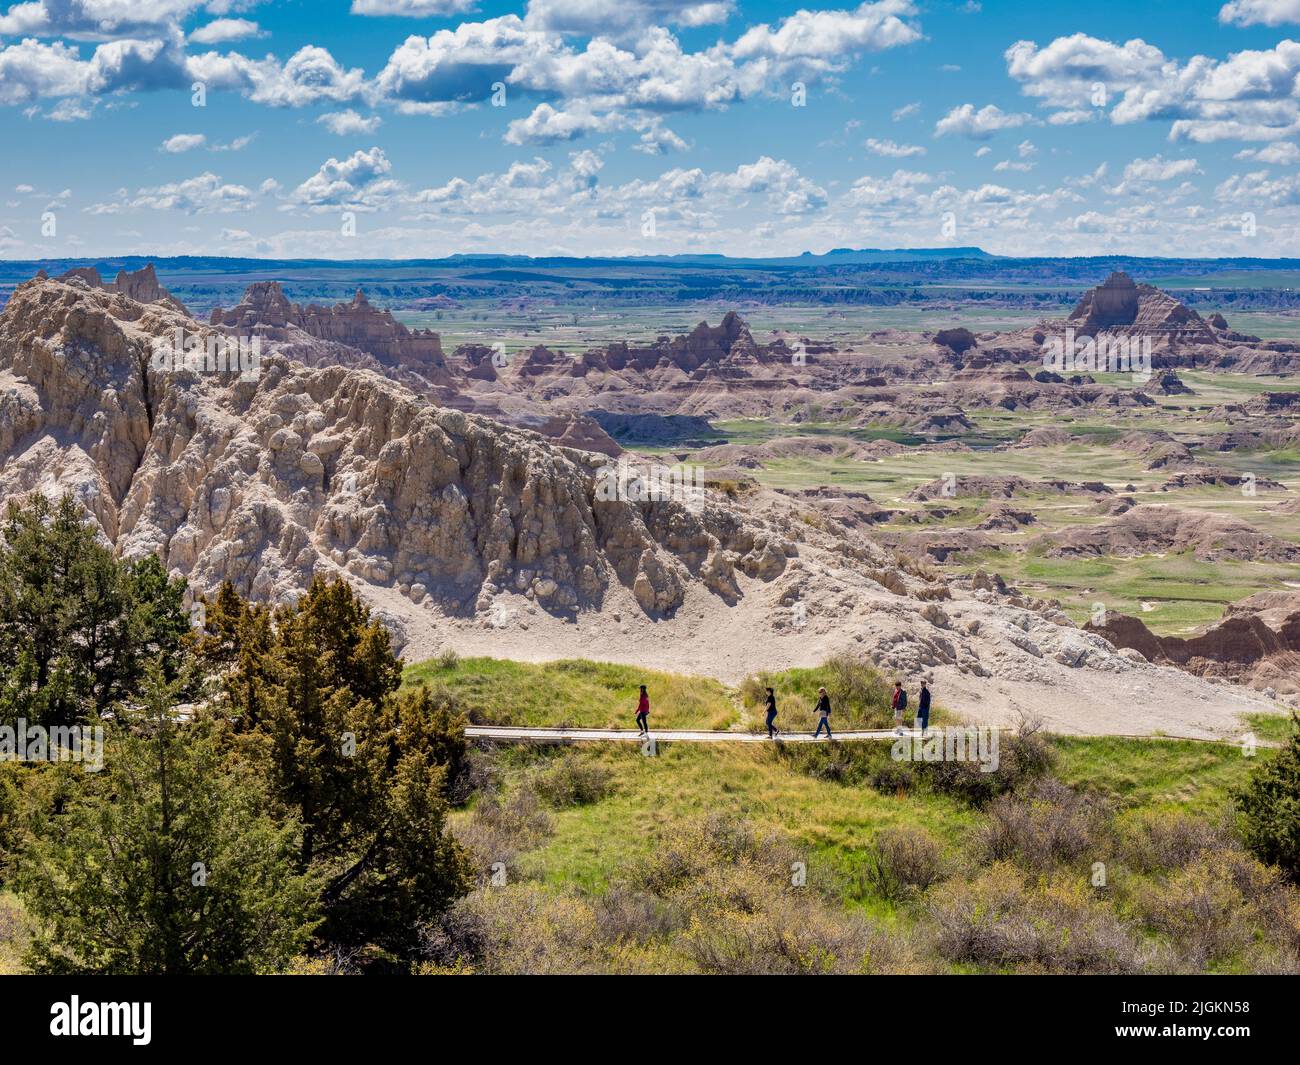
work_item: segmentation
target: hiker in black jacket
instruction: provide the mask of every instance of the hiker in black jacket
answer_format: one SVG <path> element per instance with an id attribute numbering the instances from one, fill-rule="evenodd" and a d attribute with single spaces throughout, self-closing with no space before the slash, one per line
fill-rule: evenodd
<path id="1" fill-rule="evenodd" d="M 820 687 L 818 702 L 816 706 L 816 711 L 819 716 L 819 722 L 814 737 L 818 739 L 824 727 L 828 738 L 833 739 L 829 722 L 829 717 L 831 710 L 829 698 L 825 687 Z"/>
<path id="2" fill-rule="evenodd" d="M 928 727 L 931 699 L 931 694 L 926 681 L 922 680 L 920 687 L 917 715 L 917 725 L 923 736 Z"/>
<path id="3" fill-rule="evenodd" d="M 776 704 L 773 687 L 766 687 L 766 724 L 769 738 L 775 738 L 775 733 L 780 731 L 773 725 L 777 714 Z"/>
<path id="4" fill-rule="evenodd" d="M 907 694 L 900 681 L 896 681 L 891 701 L 891 706 L 893 710 L 895 726 L 895 734 L 903 735 L 903 722 L 907 704 Z"/>

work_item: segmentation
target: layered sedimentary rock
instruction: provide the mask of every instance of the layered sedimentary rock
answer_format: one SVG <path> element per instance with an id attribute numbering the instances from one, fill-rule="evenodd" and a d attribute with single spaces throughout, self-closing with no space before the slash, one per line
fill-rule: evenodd
<path id="1" fill-rule="evenodd" d="M 1079 336 L 1094 336 L 1101 334 L 1124 336 L 1150 336 L 1154 344 L 1218 344 L 1218 339 L 1210 325 L 1195 312 L 1170 295 L 1151 285 L 1135 283 L 1125 272 L 1114 272 L 1104 283 L 1086 292 L 1067 320 Z"/>
<path id="2" fill-rule="evenodd" d="M 210 325 L 251 334 L 261 332 L 282 333 L 292 326 L 319 340 L 352 347 L 371 355 L 386 365 L 422 372 L 441 369 L 446 366 L 439 335 L 431 330 L 411 330 L 394 318 L 390 311 L 374 308 L 359 288 L 350 304 L 338 303 L 329 308 L 312 303 L 304 306 L 291 302 L 277 281 L 265 281 L 249 286 L 239 304 L 229 309 L 215 308 L 210 317 Z"/>
<path id="3" fill-rule="evenodd" d="M 1234 727 L 1249 698 L 1219 711 L 1211 685 L 1128 658 L 1047 605 L 1013 596 L 998 582 L 964 582 L 906 565 L 879 542 L 869 499 L 829 499 L 835 515 L 809 521 L 810 501 L 766 491 L 705 491 L 697 501 L 604 493 L 609 460 L 433 402 L 387 375 L 342 365 L 306 366 L 271 351 L 251 378 L 154 367 L 153 343 L 181 328 L 205 339 L 230 327 L 199 324 L 164 302 L 140 302 L 77 277 L 61 282 L 41 278 L 18 287 L 0 316 L 0 500 L 33 491 L 76 494 L 121 555 L 155 554 L 201 593 L 225 580 L 263 602 L 294 600 L 315 576 L 346 578 L 379 613 L 398 643 L 420 657 L 441 646 L 514 658 L 572 656 L 627 661 L 738 680 L 755 670 L 813 664 L 836 652 L 867 654 L 887 669 L 935 676 L 953 705 L 975 707 L 983 722 L 1012 722 L 1022 706 L 1077 730 L 1102 708 L 1129 697 L 1150 698 L 1146 726 L 1174 731 L 1188 720 L 1203 734 Z"/>
<path id="4" fill-rule="evenodd" d="M 1235 560 L 1257 562 L 1300 562 L 1300 545 L 1263 532 L 1242 519 L 1213 513 L 1153 505 L 1141 505 L 1100 524 L 1062 528 L 1034 542 L 1048 557 L 1122 557 L 1189 552 L 1199 561 Z"/>
<path id="5" fill-rule="evenodd" d="M 153 263 L 148 263 L 137 271 L 129 272 L 124 269 L 119 271 L 111 285 L 105 283 L 96 267 L 81 267 L 72 269 L 59 276 L 60 281 L 69 281 L 76 277 L 92 287 L 120 294 L 137 303 L 162 303 L 188 316 L 187 308 L 160 284 Z"/>
<path id="6" fill-rule="evenodd" d="M 1172 665 L 1197 675 L 1229 678 L 1278 693 L 1300 692 L 1300 594 L 1293 592 L 1261 592 L 1229 607 L 1225 617 L 1202 634 L 1186 638 L 1153 634 L 1140 619 L 1122 614 L 1108 613 L 1104 624 L 1084 626 L 1117 647 L 1135 650 L 1151 662 Z"/>
<path id="7" fill-rule="evenodd" d="M 480 601 L 508 588 L 558 612 L 598 609 L 611 584 L 622 583 L 647 613 L 670 614 L 680 605 L 686 584 L 694 580 L 732 595 L 735 571 L 779 572 L 793 547 L 707 507 L 697 513 L 671 498 L 643 506 L 621 499 L 600 499 L 595 489 L 597 455 L 553 446 L 535 436 L 431 404 L 383 376 L 338 366 L 312 369 L 271 355 L 254 379 L 155 369 L 150 360 L 153 342 L 180 327 L 207 332 L 168 306 L 123 304 L 106 290 L 39 279 L 18 287 L 0 319 L 0 494 L 73 491 L 125 555 L 156 552 L 170 569 L 208 590 L 229 579 L 242 591 L 269 602 L 295 597 L 315 574 L 343 573 L 416 599 L 435 598 L 447 612 L 473 612 Z"/>

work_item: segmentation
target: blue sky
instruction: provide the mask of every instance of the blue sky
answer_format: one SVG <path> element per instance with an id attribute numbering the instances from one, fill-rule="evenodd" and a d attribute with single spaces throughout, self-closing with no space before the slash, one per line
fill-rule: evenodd
<path id="1" fill-rule="evenodd" d="M 783 255 L 841 247 L 979 245 L 997 254 L 1298 255 L 1300 245 L 1300 0 L 1100 0 L 1051 6 L 1022 0 L 884 0 L 846 7 L 721 0 L 327 0 L 256 3 L 251 0 L 0 0 L 0 258 L 186 254 L 360 258 L 470 253 Z"/>

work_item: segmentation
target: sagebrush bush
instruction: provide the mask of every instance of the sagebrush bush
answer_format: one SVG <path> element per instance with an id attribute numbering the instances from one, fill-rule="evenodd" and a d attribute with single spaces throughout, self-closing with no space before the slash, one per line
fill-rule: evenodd
<path id="1" fill-rule="evenodd" d="M 1259 909 L 1242 891 L 1229 857 L 1233 852 L 1207 852 L 1162 881 L 1145 885 L 1137 892 L 1135 910 L 1145 925 L 1169 938 L 1177 950 L 1197 968 L 1240 951 L 1253 941 L 1253 925 Z"/>
<path id="2" fill-rule="evenodd" d="M 551 818 L 543 808 L 537 792 L 532 787 L 524 786 L 515 789 L 503 797 L 500 793 L 489 793 L 480 797 L 469 817 L 454 826 L 453 833 L 457 839 L 471 854 L 480 880 L 489 877 L 493 864 L 504 863 L 512 874 L 516 855 L 538 846 L 553 830 Z"/>
<path id="3" fill-rule="evenodd" d="M 935 946 L 940 955 L 953 963 L 967 963 L 985 967 L 1056 973 L 1136 973 L 1144 970 L 1144 955 L 1135 936 L 1106 905 L 1091 898 L 1079 882 L 1056 882 L 1041 886 L 1030 883 L 1024 872 L 1005 862 L 998 862 L 971 882 L 951 883 L 926 904 Z"/>
<path id="4" fill-rule="evenodd" d="M 1182 868 L 1208 850 L 1222 851 L 1237 846 L 1223 825 L 1176 810 L 1142 811 L 1123 822 L 1119 828 L 1120 853 L 1128 866 L 1145 874 Z"/>
<path id="5" fill-rule="evenodd" d="M 684 948 L 699 970 L 706 974 L 737 975 L 820 975 L 873 973 L 890 974 L 921 971 L 923 967 L 910 950 L 906 937 L 896 932 L 884 934 L 859 916 L 833 912 L 823 905 L 785 897 L 760 910 L 726 911 L 707 920 L 694 918 L 683 939 Z"/>
<path id="6" fill-rule="evenodd" d="M 866 884 L 881 898 L 891 901 L 899 901 L 925 893 L 931 886 L 945 878 L 947 871 L 941 845 L 924 830 L 891 830 L 879 832 L 868 849 L 863 874 Z"/>
<path id="7" fill-rule="evenodd" d="M 534 785 L 540 796 L 550 805 L 557 808 L 589 804 L 605 798 L 614 791 L 614 775 L 608 768 L 598 762 L 574 752 L 570 752 L 557 759 L 552 764 L 537 775 Z"/>
<path id="8" fill-rule="evenodd" d="M 1039 781 L 1025 796 L 1001 795 L 988 806 L 988 819 L 977 833 L 975 851 L 981 862 L 1011 860 L 1027 869 L 1042 871 L 1060 863 L 1094 862 L 1102 859 L 1109 850 L 1108 829 L 1109 812 L 1104 800 L 1092 795 L 1078 792 L 1052 779 Z"/>
<path id="9" fill-rule="evenodd" d="M 483 886 L 460 900 L 423 934 L 425 954 L 438 971 L 468 967 L 479 973 L 500 975 L 581 973 L 604 972 L 594 913 L 588 903 L 575 894 L 558 894 L 531 883 L 517 883 L 504 887 Z"/>

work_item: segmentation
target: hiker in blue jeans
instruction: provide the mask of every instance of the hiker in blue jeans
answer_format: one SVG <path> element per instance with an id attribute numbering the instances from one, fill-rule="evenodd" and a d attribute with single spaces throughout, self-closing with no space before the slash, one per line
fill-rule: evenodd
<path id="1" fill-rule="evenodd" d="M 818 739 L 824 727 L 828 738 L 833 739 L 829 722 L 829 716 L 831 711 L 829 699 L 825 687 L 820 687 L 818 702 L 816 706 L 816 711 L 819 716 L 819 722 L 814 737 Z"/>
<path id="2" fill-rule="evenodd" d="M 928 727 L 931 699 L 931 694 L 926 681 L 922 680 L 920 690 L 916 723 L 923 736 Z"/>
<path id="3" fill-rule="evenodd" d="M 770 739 L 775 739 L 775 733 L 779 732 L 774 723 L 778 713 L 773 688 L 767 686 L 766 691 L 766 725 Z"/>

